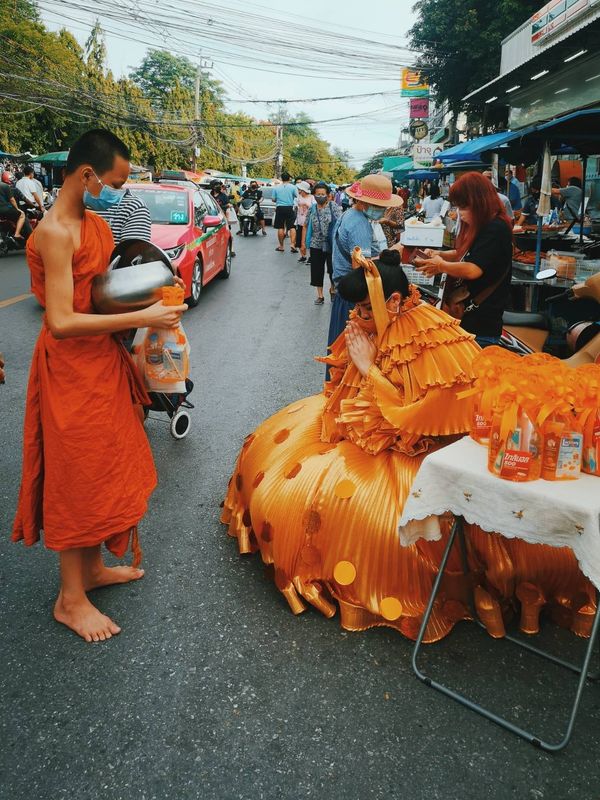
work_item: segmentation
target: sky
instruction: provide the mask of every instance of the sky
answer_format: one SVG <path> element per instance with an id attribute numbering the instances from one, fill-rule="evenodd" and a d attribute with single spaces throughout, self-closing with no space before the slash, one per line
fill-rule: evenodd
<path id="1" fill-rule="evenodd" d="M 211 56 L 210 49 L 197 42 L 202 58 L 213 64 L 211 75 L 224 83 L 228 96 L 226 106 L 229 111 L 242 111 L 264 119 L 275 109 L 273 105 L 244 103 L 247 99 L 312 98 L 397 90 L 397 94 L 377 97 L 288 104 L 286 108 L 292 114 L 303 111 L 315 120 L 343 117 L 357 114 L 366 115 L 357 120 L 346 120 L 316 126 L 320 133 L 330 144 L 349 152 L 353 166 L 358 166 L 379 149 L 396 146 L 401 128 L 408 123 L 408 104 L 400 96 L 400 75 L 395 74 L 375 79 L 367 74 L 362 78 L 343 80 L 324 73 L 322 77 L 285 76 L 228 63 L 225 55 Z M 366 0 L 270 0 L 258 0 L 249 4 L 253 13 L 299 25 L 307 24 L 333 32 L 341 32 L 391 44 L 406 45 L 406 33 L 414 23 L 413 0 L 378 0 L 372 5 Z M 107 34 L 108 65 L 117 77 L 126 75 L 141 62 L 147 49 L 145 45 Z M 50 0 L 40 0 L 43 21 L 53 30 L 65 26 L 83 45 L 96 15 L 78 13 L 75 20 L 65 18 L 63 11 Z M 105 20 L 100 16 L 102 26 L 129 36 L 126 24 L 112 20 Z M 228 0 L 227 7 L 242 14 L 249 0 Z M 248 41 L 248 64 L 252 66 L 255 49 L 260 50 L 261 42 Z M 172 5 L 181 8 L 181 15 L 193 4 L 193 0 L 172 0 Z M 352 52 L 339 52 L 340 65 L 354 58 Z M 177 53 L 177 43 L 171 37 L 163 41 L 172 52 Z M 375 117 L 369 117 L 369 112 L 377 112 Z"/>

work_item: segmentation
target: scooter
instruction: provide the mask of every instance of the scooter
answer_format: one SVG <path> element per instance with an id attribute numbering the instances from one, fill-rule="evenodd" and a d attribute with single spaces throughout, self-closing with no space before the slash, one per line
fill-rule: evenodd
<path id="1" fill-rule="evenodd" d="M 241 201 L 238 211 L 238 217 L 242 234 L 246 237 L 251 233 L 255 236 L 257 235 L 259 227 L 258 220 L 258 212 L 259 208 L 257 202 L 249 198 L 246 198 Z"/>

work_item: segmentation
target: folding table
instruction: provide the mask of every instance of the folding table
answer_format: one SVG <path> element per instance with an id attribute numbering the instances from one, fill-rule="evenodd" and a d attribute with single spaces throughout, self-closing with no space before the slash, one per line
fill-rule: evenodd
<path id="1" fill-rule="evenodd" d="M 600 621 L 600 615 L 596 612 L 582 665 L 572 664 L 511 635 L 503 637 L 524 649 L 578 674 L 578 681 L 565 733 L 558 742 L 549 742 L 424 674 L 418 666 L 418 656 L 449 556 L 456 541 L 459 545 L 465 574 L 469 571 L 463 521 L 477 525 L 485 531 L 496 532 L 505 537 L 572 549 L 582 571 L 596 587 L 596 604 L 600 585 L 600 478 L 584 474 L 576 481 L 550 482 L 542 480 L 520 483 L 502 480 L 487 470 L 487 448 L 466 437 L 429 455 L 424 460 L 416 476 L 399 524 L 399 536 L 404 545 L 413 544 L 420 539 L 437 540 L 441 538 L 439 516 L 450 511 L 455 518 L 433 587 L 413 653 L 412 663 L 415 674 L 421 681 L 544 750 L 557 751 L 565 747 L 570 739 L 586 679 L 595 677 L 588 672 Z M 473 618 L 483 626 L 471 601 Z"/>

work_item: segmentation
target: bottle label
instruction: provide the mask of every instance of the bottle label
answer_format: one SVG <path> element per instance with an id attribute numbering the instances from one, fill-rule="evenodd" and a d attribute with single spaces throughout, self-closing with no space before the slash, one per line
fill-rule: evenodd
<path id="1" fill-rule="evenodd" d="M 517 481 L 524 481 L 528 479 L 532 461 L 532 454 L 528 451 L 507 449 L 504 454 L 500 471 L 500 476 L 507 479 Z"/>

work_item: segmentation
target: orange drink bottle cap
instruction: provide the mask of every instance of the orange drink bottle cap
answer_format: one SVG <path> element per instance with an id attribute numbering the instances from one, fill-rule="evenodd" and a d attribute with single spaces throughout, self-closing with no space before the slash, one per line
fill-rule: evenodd
<path id="1" fill-rule="evenodd" d="M 162 289 L 162 297 L 164 305 L 181 305 L 184 301 L 184 291 L 182 287 L 178 286 L 164 286 Z"/>

